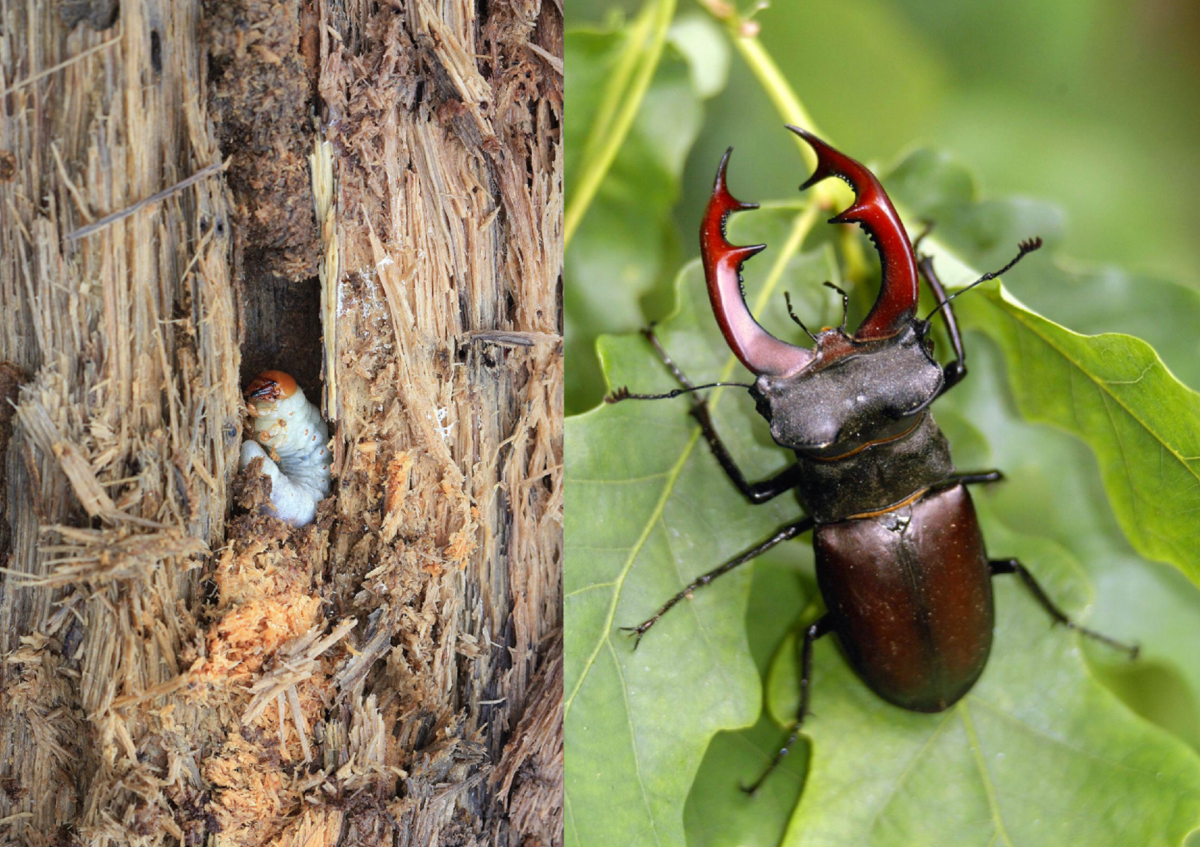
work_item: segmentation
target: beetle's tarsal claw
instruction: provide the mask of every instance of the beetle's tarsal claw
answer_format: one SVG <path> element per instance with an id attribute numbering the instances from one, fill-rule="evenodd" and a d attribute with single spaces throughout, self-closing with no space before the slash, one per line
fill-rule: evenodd
<path id="1" fill-rule="evenodd" d="M 646 623 L 635 627 L 620 627 L 619 629 L 630 637 L 634 639 L 634 645 L 633 649 L 636 650 L 640 644 L 645 631 L 649 628 Z"/>

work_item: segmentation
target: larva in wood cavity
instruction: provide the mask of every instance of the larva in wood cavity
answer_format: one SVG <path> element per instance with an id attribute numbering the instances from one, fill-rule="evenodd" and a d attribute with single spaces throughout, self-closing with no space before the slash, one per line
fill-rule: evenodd
<path id="1" fill-rule="evenodd" d="M 255 458 L 263 457 L 262 473 L 272 480 L 270 513 L 296 527 L 305 526 L 315 518 L 316 504 L 330 493 L 331 484 L 328 428 L 317 407 L 308 401 L 292 377 L 281 371 L 269 370 L 260 374 L 250 383 L 245 392 L 253 421 L 253 436 L 242 444 L 240 464 L 243 469 Z"/>

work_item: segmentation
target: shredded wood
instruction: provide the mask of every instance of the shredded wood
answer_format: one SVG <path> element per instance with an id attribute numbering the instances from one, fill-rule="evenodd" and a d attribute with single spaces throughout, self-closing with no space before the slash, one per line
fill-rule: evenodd
<path id="1" fill-rule="evenodd" d="M 0 845 L 292 845 L 561 844 L 562 351 L 558 296 L 562 259 L 562 5 L 544 0 L 405 0 L 384 4 L 251 0 L 39 0 L 5 7 L 0 42 L 0 324 Z M 237 472 L 247 363 L 269 348 L 308 363 L 331 427 L 336 488 L 301 530 L 259 514 L 269 483 Z"/>

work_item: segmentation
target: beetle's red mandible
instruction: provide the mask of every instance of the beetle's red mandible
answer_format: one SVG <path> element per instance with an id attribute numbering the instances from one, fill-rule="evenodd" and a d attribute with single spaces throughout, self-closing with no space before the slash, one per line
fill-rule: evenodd
<path id="1" fill-rule="evenodd" d="M 855 203 L 831 219 L 829 223 L 860 223 L 866 231 L 879 252 L 882 272 L 881 290 L 878 299 L 854 335 L 856 341 L 870 341 L 888 337 L 894 334 L 915 317 L 919 294 L 917 266 L 913 249 L 898 215 L 877 178 L 862 164 L 839 152 L 802 128 L 788 125 L 790 130 L 805 140 L 817 154 L 818 162 L 813 174 L 800 188 L 804 190 L 830 176 L 841 177 L 852 187 L 856 196 Z"/>
<path id="2" fill-rule="evenodd" d="M 729 243 L 725 236 L 725 223 L 729 213 L 757 208 L 757 204 L 742 203 L 734 198 L 726 188 L 726 168 L 732 147 L 722 159 L 712 194 L 703 219 L 700 236 L 702 258 L 711 302 L 719 325 L 730 348 L 746 367 L 755 374 L 773 376 L 787 376 L 800 370 L 812 360 L 814 355 L 811 351 L 783 342 L 769 334 L 753 317 L 746 305 L 741 284 L 741 266 L 744 261 L 764 249 L 765 245 L 737 247 Z"/>

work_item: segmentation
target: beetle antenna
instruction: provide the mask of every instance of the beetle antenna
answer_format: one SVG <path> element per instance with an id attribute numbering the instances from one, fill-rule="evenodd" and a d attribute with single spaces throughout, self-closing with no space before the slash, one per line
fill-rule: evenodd
<path id="1" fill-rule="evenodd" d="M 935 221 L 928 219 L 921 219 L 922 228 L 914 240 L 912 245 L 914 254 L 919 253 L 919 249 L 923 241 L 931 234 L 935 227 Z"/>
<path id="2" fill-rule="evenodd" d="M 843 315 L 840 330 L 845 333 L 847 326 L 849 302 L 849 296 L 845 290 L 831 282 L 827 281 L 822 284 L 827 287 L 835 291 L 841 295 L 843 308 Z"/>
<path id="3" fill-rule="evenodd" d="M 924 319 L 927 322 L 939 311 L 957 297 L 982 283 L 996 278 L 1004 274 L 1014 266 L 1026 255 L 1039 249 L 1044 243 L 1039 236 L 1028 240 L 1020 242 L 1018 254 L 1009 263 L 999 270 L 985 274 L 969 285 L 955 292 L 937 305 Z"/>
<path id="4" fill-rule="evenodd" d="M 661 394 L 638 394 L 630 393 L 627 387 L 618 388 L 604 398 L 605 404 L 611 404 L 627 400 L 647 400 L 670 399 L 688 393 L 704 389 L 723 386 L 738 387 L 750 389 L 753 385 L 735 382 L 714 382 L 707 384 L 685 387 Z"/>
<path id="5" fill-rule="evenodd" d="M 784 291 L 784 296 L 788 313 L 791 318 L 815 343 L 819 340 L 798 317 L 793 310 L 789 292 Z"/>

